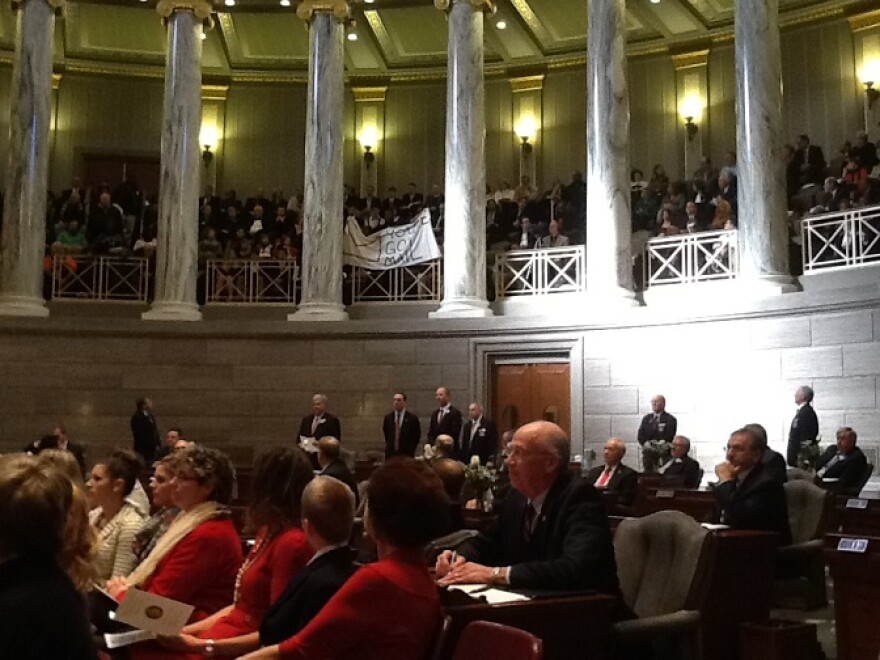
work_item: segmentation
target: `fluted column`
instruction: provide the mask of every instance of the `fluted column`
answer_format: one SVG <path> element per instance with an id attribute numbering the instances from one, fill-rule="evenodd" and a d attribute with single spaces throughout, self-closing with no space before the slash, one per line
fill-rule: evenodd
<path id="1" fill-rule="evenodd" d="M 486 296 L 485 175 L 485 141 L 484 60 L 484 12 L 494 12 L 495 6 L 491 0 L 435 0 L 435 6 L 449 14 L 445 184 L 444 244 L 444 296 L 441 306 L 431 317 L 486 317 L 492 315 Z"/>
<path id="2" fill-rule="evenodd" d="M 198 241 L 197 217 L 201 167 L 199 136 L 201 121 L 201 62 L 203 25 L 210 20 L 211 0 L 160 0 L 156 9 L 165 20 L 167 27 L 164 107 L 161 143 L 161 167 L 158 215 L 155 292 L 151 309 L 141 316 L 147 320 L 178 321 L 196 321 L 202 318 L 196 300 Z"/>
<path id="3" fill-rule="evenodd" d="M 748 283 L 759 281 L 783 287 L 792 285 L 788 265 L 788 236 L 785 164 L 783 150 L 781 51 L 778 18 L 778 0 L 735 0 L 735 38 L 737 89 L 738 209 L 738 218 L 741 277 Z"/>
<path id="4" fill-rule="evenodd" d="M 346 0 L 304 0 L 297 9 L 298 15 L 309 23 L 310 43 L 305 150 L 304 219 L 301 301 L 296 313 L 289 315 L 288 320 L 323 321 L 347 320 L 348 316 L 342 303 L 343 227 L 344 216 L 343 179 L 344 43 L 344 23 L 349 19 L 350 9 Z"/>
<path id="5" fill-rule="evenodd" d="M 63 6 L 65 0 L 14 0 L 12 4 L 18 11 L 10 103 L 10 135 L 4 204 L 4 227 L 0 243 L 0 315 L 33 316 L 49 316 L 43 296 L 43 260 L 45 249 L 46 196 L 50 150 L 50 132 L 52 65 L 55 12 Z"/>
<path id="6" fill-rule="evenodd" d="M 587 174 L 586 289 L 590 297 L 612 302 L 633 303 L 631 244 L 631 209 L 629 176 L 630 118 L 626 49 L 625 0 L 595 0 L 588 3 L 588 61 Z"/>

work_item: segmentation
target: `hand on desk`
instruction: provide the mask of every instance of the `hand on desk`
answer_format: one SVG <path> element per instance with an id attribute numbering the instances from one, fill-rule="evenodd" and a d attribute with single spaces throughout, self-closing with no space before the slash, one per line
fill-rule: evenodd
<path id="1" fill-rule="evenodd" d="M 466 559 L 463 557 L 450 550 L 444 550 L 437 558 L 435 565 L 435 572 L 438 578 L 443 578 L 454 568 L 462 565 L 466 563 Z"/>
<path id="2" fill-rule="evenodd" d="M 476 563 L 463 561 L 462 563 L 456 563 L 446 575 L 437 581 L 438 586 L 448 586 L 454 584 L 491 584 L 493 581 L 493 568 L 481 565 Z"/>

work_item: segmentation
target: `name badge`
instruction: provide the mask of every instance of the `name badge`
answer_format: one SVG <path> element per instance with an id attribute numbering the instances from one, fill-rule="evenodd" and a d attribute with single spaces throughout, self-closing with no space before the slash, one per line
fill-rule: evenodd
<path id="1" fill-rule="evenodd" d="M 862 554 L 867 551 L 869 542 L 865 539 L 841 538 L 838 543 L 837 550 L 842 552 L 846 552 Z"/>
<path id="2" fill-rule="evenodd" d="M 867 509 L 869 504 L 868 500 L 864 499 L 856 498 L 849 498 L 846 503 L 846 509 L 854 509 L 863 510 Z"/>
<path id="3" fill-rule="evenodd" d="M 655 495 L 656 499 L 673 499 L 675 496 L 675 490 L 671 489 L 665 489 L 661 490 L 657 490 Z"/>
<path id="4" fill-rule="evenodd" d="M 661 422 L 658 424 L 658 428 L 661 432 L 662 431 L 665 429 L 666 423 Z"/>

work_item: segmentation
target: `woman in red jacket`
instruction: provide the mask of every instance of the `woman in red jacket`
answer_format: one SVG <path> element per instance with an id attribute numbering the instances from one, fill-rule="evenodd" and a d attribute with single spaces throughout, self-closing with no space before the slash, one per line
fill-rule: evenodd
<path id="1" fill-rule="evenodd" d="M 421 550 L 424 543 L 444 533 L 449 513 L 449 504 L 440 479 L 430 468 L 411 459 L 395 459 L 386 463 L 373 474 L 368 485 L 365 524 L 367 532 L 378 546 L 379 562 L 362 567 L 343 586 L 311 622 L 292 638 L 245 656 L 246 660 L 273 658 L 304 660 L 420 660 L 429 656 L 441 621 L 440 605 L 436 587 L 426 567 Z"/>
<path id="2" fill-rule="evenodd" d="M 282 593 L 291 579 L 304 568 L 313 553 L 300 526 L 300 507 L 303 490 L 313 477 L 310 460 L 301 449 L 290 447 L 270 450 L 257 458 L 254 467 L 253 492 L 248 514 L 249 524 L 259 531 L 254 545 L 238 572 L 232 603 L 204 620 L 186 626 L 180 636 L 160 641 L 165 651 L 152 647 L 149 652 L 134 656 L 157 660 L 165 658 L 179 660 L 184 658 L 196 660 L 207 655 L 213 657 L 237 657 L 259 647 L 259 625 L 270 606 Z"/>
<path id="3" fill-rule="evenodd" d="M 136 586 L 142 590 L 195 606 L 192 620 L 200 620 L 226 606 L 232 597 L 236 574 L 242 561 L 241 543 L 226 506 L 231 498 L 235 477 L 231 462 L 223 452 L 196 445 L 177 452 L 172 500 L 181 512 L 142 563 L 127 578 L 114 578 L 107 583 L 108 592 L 121 601 L 129 587 Z"/>

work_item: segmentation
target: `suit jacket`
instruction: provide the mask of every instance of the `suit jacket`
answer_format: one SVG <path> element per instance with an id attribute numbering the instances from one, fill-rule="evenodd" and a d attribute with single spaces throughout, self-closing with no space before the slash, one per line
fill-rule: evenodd
<path id="1" fill-rule="evenodd" d="M 609 493 L 615 494 L 617 498 L 617 504 L 624 506 L 629 506 L 633 504 L 635 500 L 638 482 L 638 472 L 621 463 L 619 464 L 603 490 Z M 593 468 L 588 472 L 585 478 L 591 485 L 595 483 L 604 471 L 606 466 L 604 464 Z"/>
<path id="2" fill-rule="evenodd" d="M 800 407 L 795 416 L 790 427 L 787 450 L 787 462 L 789 466 L 797 467 L 797 457 L 802 443 L 808 441 L 814 442 L 819 432 L 818 420 L 815 412 L 810 403 L 807 403 Z"/>
<path id="3" fill-rule="evenodd" d="M 316 558 L 291 580 L 285 590 L 271 606 L 264 617 L 259 630 L 261 646 L 277 644 L 293 636 L 303 628 L 323 607 L 356 570 L 352 560 L 352 551 L 347 545 L 330 551 Z"/>
<path id="4" fill-rule="evenodd" d="M 778 533 L 781 545 L 790 545 L 791 539 L 786 498 L 783 484 L 766 469 L 762 463 L 758 463 L 740 485 L 734 479 L 718 484 L 715 489 L 715 522 L 721 522 L 735 529 L 763 530 Z"/>
<path id="5" fill-rule="evenodd" d="M 323 420 L 312 433 L 312 426 L 314 415 L 312 414 L 303 417 L 300 426 L 298 436 L 311 437 L 318 439 L 327 436 L 331 436 L 341 440 L 341 426 L 338 418 L 332 414 L 324 412 L 323 416 Z"/>
<path id="6" fill-rule="evenodd" d="M 787 482 L 787 468 L 785 458 L 778 452 L 768 447 L 765 450 L 762 460 L 765 469 L 778 480 L 782 483 Z"/>
<path id="7" fill-rule="evenodd" d="M 397 452 L 394 448 L 395 428 L 395 415 L 394 410 L 383 418 L 383 432 L 385 443 L 385 454 L 386 458 L 396 455 L 403 455 L 413 457 L 421 439 L 421 429 L 420 422 L 417 416 L 404 409 L 400 430 L 399 442 Z"/>
<path id="8" fill-rule="evenodd" d="M 841 494 L 852 494 L 857 495 L 857 491 L 861 483 L 868 460 L 860 448 L 855 447 L 832 465 L 822 474 L 822 478 L 838 478 L 838 489 Z M 820 458 L 817 468 L 821 471 L 837 454 L 837 446 L 829 446 Z"/>
<path id="9" fill-rule="evenodd" d="M 663 440 L 670 443 L 676 434 L 677 428 L 677 422 L 676 418 L 667 412 L 663 411 L 655 422 L 655 416 L 653 412 L 644 416 L 639 426 L 637 438 L 640 445 L 644 445 L 647 440 Z"/>
<path id="10" fill-rule="evenodd" d="M 471 437 L 474 422 L 470 419 L 465 423 L 459 436 L 455 440 L 455 448 L 456 454 L 461 462 L 468 464 L 474 455 L 479 456 L 481 464 L 485 465 L 498 450 L 498 433 L 496 425 L 492 420 L 482 416 L 471 441 Z"/>
<path id="11" fill-rule="evenodd" d="M 685 488 L 693 489 L 698 487 L 700 482 L 700 465 L 696 460 L 688 456 L 678 459 L 672 459 L 662 474 L 664 478 L 668 477 L 681 478 L 682 484 Z"/>
<path id="12" fill-rule="evenodd" d="M 359 503 L 359 498 L 357 484 L 353 474 L 349 469 L 346 463 L 342 459 L 337 459 L 326 466 L 321 472 L 321 474 L 335 478 L 349 487 L 355 495 L 356 508 Z"/>
<path id="13" fill-rule="evenodd" d="M 50 449 L 58 449 L 58 441 L 55 436 L 47 435 L 37 441 L 26 446 L 23 450 L 24 453 L 36 455 L 45 450 Z M 84 477 L 86 473 L 85 451 L 83 446 L 68 439 L 66 450 L 72 454 L 76 460 Z"/>
<path id="14" fill-rule="evenodd" d="M 440 410 L 433 411 L 430 422 L 427 439 L 433 445 L 438 435 L 450 435 L 454 440 L 458 438 L 462 427 L 462 413 L 456 408 L 450 405 L 449 412 L 443 417 L 442 421 L 438 421 Z"/>
<path id="15" fill-rule="evenodd" d="M 151 465 L 160 446 L 159 434 L 156 422 L 152 413 L 148 412 L 137 411 L 132 416 L 130 424 L 133 440 L 133 447 L 134 451 L 142 456 L 146 464 Z"/>
<path id="16" fill-rule="evenodd" d="M 567 590 L 593 589 L 615 595 L 618 590 L 617 573 L 608 519 L 598 491 L 584 479 L 571 476 L 565 468 L 550 488 L 529 540 L 524 535 L 524 520 L 528 498 L 513 488 L 499 506 L 499 516 L 486 530 L 461 546 L 458 552 L 469 560 L 492 566 L 511 566 L 509 578 L 513 588 L 533 588 Z"/>

